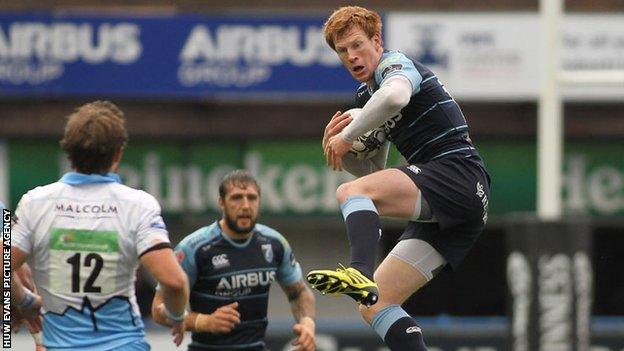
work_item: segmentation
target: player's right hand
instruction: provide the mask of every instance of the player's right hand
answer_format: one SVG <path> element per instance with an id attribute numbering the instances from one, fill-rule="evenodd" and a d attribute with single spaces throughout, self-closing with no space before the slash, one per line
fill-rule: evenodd
<path id="1" fill-rule="evenodd" d="M 240 323 L 240 314 L 238 310 L 238 301 L 230 304 L 220 307 L 211 314 L 198 314 L 195 322 L 196 330 L 201 332 L 220 333 L 229 333 L 234 327 Z"/>
<path id="2" fill-rule="evenodd" d="M 333 116 L 326 126 L 324 132 L 322 143 L 323 150 L 325 150 L 328 142 L 330 138 L 340 133 L 354 118 L 349 114 L 344 114 L 343 115 L 341 111 L 337 111 Z"/>
<path id="3" fill-rule="evenodd" d="M 33 303 L 27 307 L 19 308 L 19 312 L 24 319 L 28 323 L 30 332 L 38 332 L 42 331 L 42 318 L 41 311 L 42 301 L 41 297 L 37 294 L 29 291 L 28 293 L 32 295 L 34 299 Z"/>
<path id="4" fill-rule="evenodd" d="M 298 323 L 293 326 L 293 331 L 297 337 L 291 344 L 298 347 L 294 351 L 316 351 L 315 330 L 315 323 L 313 319 L 309 317 L 304 317 Z"/>

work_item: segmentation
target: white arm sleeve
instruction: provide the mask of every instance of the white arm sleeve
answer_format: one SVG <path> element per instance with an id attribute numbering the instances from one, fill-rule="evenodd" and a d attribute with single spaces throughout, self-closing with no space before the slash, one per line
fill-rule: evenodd
<path id="1" fill-rule="evenodd" d="M 357 177 L 361 177 L 380 170 L 384 169 L 387 161 L 390 143 L 387 140 L 380 148 L 378 152 L 371 158 L 363 160 L 356 159 L 352 153 L 346 153 L 342 159 L 342 165 L 344 170 Z"/>
<path id="2" fill-rule="evenodd" d="M 398 113 L 404 107 L 408 104 L 412 94 L 412 86 L 410 80 L 406 77 L 402 75 L 395 75 L 384 81 L 380 87 L 371 97 L 362 110 L 359 117 L 351 122 L 341 133 L 345 141 L 352 142 L 358 137 L 371 130 L 380 126 Z"/>

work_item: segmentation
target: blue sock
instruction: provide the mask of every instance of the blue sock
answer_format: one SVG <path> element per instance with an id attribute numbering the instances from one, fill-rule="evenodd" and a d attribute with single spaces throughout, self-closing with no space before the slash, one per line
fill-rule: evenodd
<path id="1" fill-rule="evenodd" d="M 349 240 L 351 260 L 350 266 L 357 269 L 364 275 L 373 281 L 373 274 L 376 260 L 377 244 L 381 231 L 381 224 L 377 210 L 372 200 L 365 196 L 358 195 L 349 197 L 341 206 L 342 213 L 346 224 L 347 233 Z"/>
<path id="2" fill-rule="evenodd" d="M 427 349 L 423 339 L 422 332 L 420 328 L 412 318 L 398 305 L 389 305 L 378 312 L 373 318 L 371 324 L 373 328 L 384 341 L 391 351 L 426 351 Z"/>

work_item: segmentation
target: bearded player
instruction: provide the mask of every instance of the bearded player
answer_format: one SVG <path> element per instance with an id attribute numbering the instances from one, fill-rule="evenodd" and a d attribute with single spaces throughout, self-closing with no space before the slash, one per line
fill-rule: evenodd
<path id="1" fill-rule="evenodd" d="M 188 235 L 175 249 L 178 258 L 189 279 L 191 312 L 185 319 L 186 329 L 192 331 L 192 341 L 188 350 L 265 350 L 264 335 L 268 324 L 267 315 L 269 288 L 274 281 L 278 281 L 288 298 L 295 322 L 293 329 L 297 339 L 292 344 L 300 351 L 315 351 L 315 301 L 314 296 L 303 280 L 301 269 L 286 239 L 278 232 L 267 226 L 256 223 L 260 207 L 260 188 L 256 180 L 246 171 L 238 170 L 225 176 L 219 187 L 219 203 L 222 213 L 221 219 Z M 161 295 L 157 293 L 153 302 L 153 316 L 158 323 L 165 324 Z"/>

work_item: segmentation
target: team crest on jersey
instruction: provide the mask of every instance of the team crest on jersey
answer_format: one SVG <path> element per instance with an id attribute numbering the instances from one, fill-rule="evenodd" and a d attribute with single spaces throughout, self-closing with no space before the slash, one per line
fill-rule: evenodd
<path id="1" fill-rule="evenodd" d="M 270 244 L 262 244 L 261 247 L 264 257 L 268 263 L 272 262 L 274 257 L 273 252 L 272 245 Z"/>

